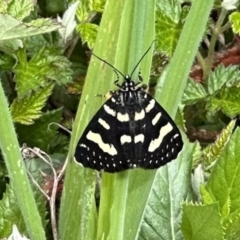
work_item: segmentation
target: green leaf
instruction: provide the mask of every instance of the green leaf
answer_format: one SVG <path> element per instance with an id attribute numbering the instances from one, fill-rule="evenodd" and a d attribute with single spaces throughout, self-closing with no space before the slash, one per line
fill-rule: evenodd
<path id="1" fill-rule="evenodd" d="M 233 31 L 235 34 L 239 34 L 240 32 L 240 12 L 233 12 L 229 17 L 230 23 L 231 21 Z"/>
<path id="2" fill-rule="evenodd" d="M 59 123 L 61 119 L 62 111 L 62 109 L 58 109 L 53 111 L 44 113 L 40 118 L 36 120 L 34 124 L 30 125 L 22 125 L 16 124 L 17 131 L 19 140 L 21 144 L 25 143 L 30 147 L 37 147 L 44 151 L 48 151 L 49 146 L 53 140 L 55 135 L 57 134 L 57 126 L 52 125 L 50 129 L 49 128 L 49 124 L 55 122 Z"/>
<path id="3" fill-rule="evenodd" d="M 209 75 L 208 84 L 207 83 L 208 89 L 208 93 L 210 94 L 214 94 L 218 91 L 226 84 L 227 87 L 230 87 L 238 80 L 239 72 L 238 68 L 236 66 L 224 67 L 223 65 L 220 65 L 216 68 L 215 68 L 213 72 Z"/>
<path id="4" fill-rule="evenodd" d="M 8 237 L 12 231 L 12 229 L 13 225 L 17 225 L 18 228 L 21 232 L 26 234 L 26 228 L 22 214 L 19 207 L 17 199 L 14 193 L 11 185 L 7 185 L 4 195 L 0 202 L 0 238 Z M 35 197 L 42 220 L 43 223 L 46 227 L 46 220 L 45 222 L 46 213 L 45 204 L 45 200 L 40 192 L 35 190 L 34 193 Z"/>
<path id="5" fill-rule="evenodd" d="M 182 201 L 191 198 L 191 188 L 190 184 L 191 180 L 191 159 L 195 144 L 185 143 L 185 149 L 180 154 L 177 160 L 175 160 L 174 164 L 170 164 L 166 167 L 163 167 L 157 171 L 155 178 L 150 191 L 148 201 L 144 207 L 144 214 L 142 218 L 142 222 L 139 226 L 140 230 L 138 234 L 138 239 L 182 239 L 182 235 L 180 229 L 180 224 L 182 215 L 181 210 L 181 205 Z M 132 205 L 134 205 L 138 202 L 137 197 L 132 196 L 128 203 L 129 204 L 128 211 L 130 211 L 129 218 L 125 219 L 126 223 L 126 229 L 134 228 L 135 225 L 134 220 L 138 218 L 138 213 L 132 212 Z M 136 182 L 130 182 L 129 191 L 134 191 L 137 186 L 136 184 L 142 180 L 135 179 Z M 133 239 L 131 233 L 128 233 L 129 239 Z M 127 227 L 127 224 L 132 224 L 131 227 Z M 143 195 L 148 193 L 142 192 Z"/>
<path id="6" fill-rule="evenodd" d="M 0 202 L 0 238 L 8 237 L 10 234 L 12 229 L 12 225 L 15 224 L 17 225 L 19 229 L 24 230 L 25 228 L 22 217 L 21 212 L 18 205 L 17 200 L 13 191 L 10 185 L 7 185 L 7 187 L 2 200 Z"/>
<path id="7" fill-rule="evenodd" d="M 188 83 L 184 92 L 182 100 L 184 104 L 192 104 L 207 97 L 208 95 L 206 91 L 202 85 L 202 84 L 197 82 L 192 79 L 190 79 L 189 78 Z"/>
<path id="8" fill-rule="evenodd" d="M 220 91 L 219 94 L 216 95 L 209 98 L 209 100 L 207 104 L 207 108 L 211 111 L 215 111 L 220 110 L 225 114 L 231 118 L 236 117 L 236 115 L 239 115 L 240 111 L 240 94 L 239 87 L 234 87 L 230 88 L 225 88 Z"/>
<path id="9" fill-rule="evenodd" d="M 76 28 L 80 35 L 83 43 L 87 42 L 89 47 L 92 49 L 96 40 L 97 33 L 98 29 L 98 25 L 90 23 L 82 23 L 84 24 L 79 24 Z"/>
<path id="10" fill-rule="evenodd" d="M 23 22 L 16 19 L 11 16 L 4 14 L 0 14 L 0 41 L 7 40 L 11 40 L 13 39 L 26 37 L 36 35 L 54 31 L 62 27 L 60 24 L 53 20 L 48 18 L 42 19 L 33 20 L 33 21 L 27 23 L 23 23 Z"/>
<path id="11" fill-rule="evenodd" d="M 26 167 L 36 182 L 38 182 L 41 187 L 44 188 L 43 180 L 45 179 L 49 181 L 52 179 L 52 183 L 53 181 L 53 174 L 52 169 L 43 159 L 36 157 L 35 158 L 27 159 L 26 160 Z M 51 155 L 48 155 L 52 162 L 53 167 L 56 169 L 60 169 L 64 162 L 66 158 L 66 155 L 64 154 L 55 154 Z M 48 186 L 48 190 L 50 188 L 51 190 L 52 185 Z M 42 156 L 45 157 L 47 156 Z"/>
<path id="12" fill-rule="evenodd" d="M 231 121 L 229 125 L 224 129 L 223 130 L 214 143 L 209 145 L 203 150 L 202 155 L 204 162 L 207 166 L 210 165 L 216 161 L 221 154 L 222 151 L 229 140 L 232 134 L 232 132 L 235 126 L 235 121 Z"/>
<path id="13" fill-rule="evenodd" d="M 206 189 L 210 194 L 215 201 L 219 201 L 220 210 L 223 214 L 225 205 L 230 200 L 231 204 L 230 209 L 230 213 L 233 213 L 239 209 L 240 197 L 240 191 L 239 187 L 240 183 L 240 150 L 239 146 L 240 136 L 240 130 L 237 128 L 229 141 L 219 157 L 216 163 L 206 184 Z"/>
<path id="14" fill-rule="evenodd" d="M 6 13 L 19 20 L 22 20 L 29 15 L 30 15 L 31 11 L 33 11 L 34 7 L 34 2 L 31 0 L 13 0 L 9 1 Z"/>
<path id="15" fill-rule="evenodd" d="M 198 205 L 188 204 L 184 203 L 183 206 L 183 214 L 181 227 L 183 235 L 185 240 L 193 240 L 191 239 L 198 240 L 223 240 L 224 238 L 223 232 L 223 228 L 221 224 L 221 218 L 219 212 L 219 203 L 214 203 L 207 205 Z"/>
<path id="16" fill-rule="evenodd" d="M 38 89 L 37 93 L 33 92 L 32 91 L 31 95 L 25 98 L 15 98 L 10 108 L 11 110 L 11 114 L 14 122 L 18 122 L 19 123 L 29 125 L 27 124 L 32 124 L 36 119 L 40 117 L 41 113 L 41 110 L 44 106 L 46 101 L 52 92 L 54 85 L 55 84 L 51 84 L 49 85 L 48 85 L 44 88 Z"/>
<path id="17" fill-rule="evenodd" d="M 78 19 L 80 23 L 88 23 L 93 19 L 94 15 L 96 15 L 97 12 L 103 12 L 106 1 L 107 0 L 83 0 L 81 1 L 80 1 L 77 12 L 76 11 L 76 16 Z"/>
<path id="18" fill-rule="evenodd" d="M 0 103 L 1 107 L 0 128 L 0 146 L 3 158 L 4 158 L 5 162 L 14 192 L 17 198 L 18 204 L 23 214 L 24 222 L 25 222 L 29 237 L 32 239 L 45 240 L 45 235 L 39 213 L 37 209 L 36 202 L 33 195 L 32 189 L 30 185 L 22 157 L 20 152 L 19 145 L 14 127 L 12 122 L 7 100 L 4 94 L 3 88 L 0 83 Z M 24 135 L 28 134 L 26 131 Z"/>
<path id="19" fill-rule="evenodd" d="M 240 210 L 238 209 L 233 213 L 228 216 L 225 220 L 223 224 L 223 225 L 225 229 L 224 234 L 225 232 L 225 239 L 232 239 L 237 240 L 239 239 L 240 229 Z"/>
<path id="20" fill-rule="evenodd" d="M 92 11 L 99 12 L 103 12 L 106 2 L 106 0 L 91 0 L 89 1 L 90 7 L 90 8 Z"/>
<path id="21" fill-rule="evenodd" d="M 73 239 L 86 239 L 86 236 L 97 234 L 99 237 L 88 238 L 91 239 L 102 239 L 103 235 L 112 239 L 124 239 L 124 223 L 123 218 L 119 218 L 119 211 L 121 208 L 121 215 L 126 216 L 123 212 L 125 205 L 127 187 L 125 185 L 129 180 L 125 176 L 127 172 L 109 176 L 106 183 L 102 184 L 101 200 L 99 212 L 98 226 L 96 221 L 94 228 L 92 224 L 97 216 L 92 206 L 94 203 L 94 194 L 85 183 L 86 176 L 91 177 L 95 185 L 95 179 L 90 169 L 78 168 L 81 173 L 77 178 L 73 173 L 75 165 L 71 161 L 66 173 L 68 180 L 64 182 L 66 191 L 61 203 L 60 216 L 60 233 L 61 239 L 69 239 L 69 235 Z M 101 23 L 94 48 L 94 52 L 115 66 L 124 73 L 131 72 L 133 68 L 144 52 L 149 46 L 154 38 L 154 15 L 155 1 L 150 1 L 146 2 L 141 0 L 137 5 L 135 1 L 132 0 L 128 1 L 108 1 L 101 20 Z M 98 98 L 91 98 L 96 94 L 105 93 L 114 88 L 114 80 L 116 77 L 111 68 L 103 67 L 103 63 L 93 57 L 90 64 L 82 95 L 78 113 L 76 117 L 69 150 L 69 158 L 72 159 L 79 136 L 84 129 L 92 115 L 95 114 L 101 103 Z M 146 82 L 150 72 L 151 59 L 153 48 L 141 63 L 141 69 Z M 113 203 L 111 213 L 109 207 L 105 203 L 112 198 L 115 190 L 119 191 L 121 197 L 116 199 Z M 115 221 L 111 221 L 111 226 L 107 224 L 109 213 Z M 76 204 L 80 200 L 76 197 L 83 199 L 83 205 Z M 114 180 L 116 182 L 116 190 L 112 188 Z M 87 191 L 89 199 L 86 199 L 85 191 Z M 76 220 L 76 211 L 82 213 L 78 215 Z M 75 191 L 82 192 L 82 197 Z M 106 30 L 112 34 L 105 34 Z M 72 181 L 76 183 L 73 187 Z M 151 175 L 150 171 L 147 175 Z M 70 226 L 74 226 L 73 230 Z M 91 230 L 88 226 L 92 226 Z M 79 229 L 79 222 L 81 226 Z"/>
<path id="22" fill-rule="evenodd" d="M 34 55 L 31 60 L 27 61 L 27 55 L 25 51 L 19 51 L 18 54 L 19 64 L 14 68 L 15 74 L 15 80 L 17 84 L 17 91 L 20 98 L 27 94 L 32 90 L 37 90 L 40 86 L 45 87 L 49 84 L 49 80 L 55 81 L 60 84 L 66 84 L 72 80 L 72 71 L 70 68 L 71 63 L 66 57 L 59 55 L 60 51 L 53 48 L 46 48 L 44 47 Z"/>
<path id="23" fill-rule="evenodd" d="M 184 23 L 184 21 L 188 12 L 184 7 L 182 10 L 180 2 L 175 0 L 174 1 L 164 0 L 158 0 L 157 2 L 156 21 L 156 29 L 157 47 L 158 51 L 164 52 L 168 55 L 172 56 L 175 49 L 182 30 Z"/>

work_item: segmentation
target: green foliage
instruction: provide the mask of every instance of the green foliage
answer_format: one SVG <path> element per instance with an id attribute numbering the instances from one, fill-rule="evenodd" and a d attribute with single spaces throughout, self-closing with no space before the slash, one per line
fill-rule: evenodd
<path id="1" fill-rule="evenodd" d="M 13 102 L 11 106 L 11 114 L 14 122 L 16 122 L 27 125 L 32 124 L 35 120 L 41 116 L 41 110 L 45 104 L 46 101 L 49 96 L 52 92 L 54 86 L 55 85 L 51 84 L 47 86 L 44 87 L 46 88 L 39 89 L 37 93 L 33 92 L 26 98 L 16 98 Z"/>
<path id="2" fill-rule="evenodd" d="M 181 8 L 181 4 L 178 0 L 173 1 L 165 0 L 159 0 L 158 2 L 157 0 L 156 22 L 156 27 L 157 49 L 162 52 L 170 56 L 172 56 L 177 44 L 177 42 L 180 36 L 188 10 L 186 8 L 182 9 Z"/>
<path id="3" fill-rule="evenodd" d="M 14 39 L 27 37 L 45 33 L 53 31 L 58 29 L 62 26 L 61 25 L 51 19 L 40 19 L 34 20 L 28 23 L 22 23 L 24 22 L 18 20 L 11 16 L 10 15 L 0 14 L 0 29 L 1 29 L 0 33 L 0 37 L 1 41 L 11 40 Z"/>
<path id="4" fill-rule="evenodd" d="M 0 210 L 1 208 L 0 214 L 0 218 L 1 222 L 0 227 L 0 237 L 2 238 L 6 237 L 10 234 L 12 229 L 12 225 L 15 224 L 17 225 L 19 229 L 24 230 L 25 228 L 24 224 L 19 207 L 17 203 L 17 200 L 15 196 L 12 188 L 8 185 L 7 184 L 7 188 L 2 200 L 1 199 L 0 206 Z"/>
<path id="5" fill-rule="evenodd" d="M 238 240 L 240 233 L 239 165 L 240 153 L 238 147 L 240 131 L 229 118 L 240 114 L 239 76 L 240 72 L 237 67 L 230 65 L 235 53 L 227 48 L 234 41 L 230 32 L 239 33 L 239 13 L 220 8 L 222 1 L 215 1 L 150 0 L 109 1 L 101 0 L 66 1 L 62 0 L 53 1 L 7 0 L 0 3 L 0 68 L 1 72 L 0 99 L 1 110 L 0 127 L 0 147 L 5 162 L 0 161 L 0 238 L 9 237 L 13 223 L 32 239 L 44 240 L 49 233 L 45 223 L 50 222 L 50 216 L 46 214 L 46 203 L 42 194 L 29 184 L 25 167 L 39 184 L 52 184 L 47 178 L 53 179 L 51 167 L 39 158 L 32 159 L 24 163 L 21 159 L 19 148 L 23 143 L 46 152 L 51 159 L 55 169 L 60 169 L 67 156 L 68 166 L 65 176 L 60 208 L 56 205 L 59 222 L 57 228 L 59 235 L 57 239 L 149 239 L 203 240 L 214 239 Z M 168 56 L 170 64 L 164 70 L 157 61 L 154 71 L 160 68 L 164 71 L 160 79 L 156 80 L 155 97 L 173 118 L 177 111 L 176 122 L 184 131 L 196 126 L 202 128 L 205 135 L 211 130 L 219 130 L 210 144 L 200 140 L 193 145 L 182 132 L 184 140 L 184 149 L 176 160 L 158 170 L 147 171 L 142 169 L 135 169 L 116 174 L 102 173 L 96 185 L 96 175 L 94 171 L 77 166 L 72 159 L 79 136 L 102 103 L 95 95 L 103 94 L 113 89 L 115 76 L 113 70 L 95 58 L 91 59 L 86 80 L 85 76 L 90 57 L 87 52 L 94 47 L 94 52 L 125 73 L 131 71 L 153 39 L 157 39 L 154 51 L 159 57 L 163 53 Z M 151 51 L 139 65 L 146 84 L 150 76 Z M 198 69 L 202 70 L 198 77 L 199 82 L 189 78 L 181 103 L 181 98 L 194 58 L 199 64 Z M 76 112 L 80 92 L 82 92 L 81 99 L 72 134 L 66 133 L 54 123 L 61 124 L 70 129 Z M 216 8 L 219 15 L 212 22 L 209 16 L 211 11 Z M 208 31 L 209 49 L 201 43 Z M 216 42 L 220 35 L 226 42 L 226 48 Z M 229 66 L 217 65 L 223 58 Z M 10 181 L 10 185 L 6 184 L 6 179 Z M 61 184 L 56 190 L 62 190 Z"/>
<path id="6" fill-rule="evenodd" d="M 177 164 L 169 164 L 168 168 L 164 167 L 162 171 L 158 171 L 155 177 L 155 179 L 151 187 L 151 192 L 148 201 L 144 207 L 144 214 L 140 228 L 139 239 L 182 239 L 182 234 L 180 230 L 180 224 L 182 220 L 181 204 L 183 199 L 191 199 L 190 175 L 191 169 L 191 158 L 195 144 L 186 143 L 184 151 L 180 155 L 177 161 Z M 128 221 L 129 225 L 137 216 L 132 213 L 134 217 Z M 133 201 L 132 205 L 136 203 Z"/>
<path id="7" fill-rule="evenodd" d="M 200 240 L 210 240 L 208 239 L 217 240 L 223 240 L 224 238 L 223 227 L 222 229 L 221 218 L 219 212 L 219 204 L 217 202 L 207 205 L 183 204 L 183 215 L 181 227 L 185 240 L 191 240 L 189 239 Z"/>
<path id="8" fill-rule="evenodd" d="M 30 0 L 19 0 L 21 1 L 15 0 L 10 0 L 6 1 L 3 1 L 1 2 L 0 13 L 7 14 L 19 20 L 22 20 L 30 14 L 34 7 L 34 2 Z"/>
<path id="9" fill-rule="evenodd" d="M 223 224 L 223 228 L 227 238 L 235 235 L 240 231 L 239 226 L 235 223 L 239 222 L 240 214 L 239 207 L 240 197 L 239 186 L 240 182 L 239 174 L 240 176 L 239 166 L 240 164 L 239 159 L 240 155 L 240 151 L 238 147 L 238 143 L 240 139 L 240 130 L 236 129 L 230 140 L 222 151 L 214 167 L 206 184 L 206 186 L 202 187 L 202 192 L 203 202 L 209 203 L 218 201 L 219 207 L 219 213 L 221 216 Z"/>
<path id="10" fill-rule="evenodd" d="M 206 166 L 208 166 L 215 162 L 221 154 L 222 151 L 229 140 L 231 136 L 233 129 L 235 126 L 236 122 L 234 121 L 232 121 L 221 133 L 218 137 L 216 141 L 212 144 L 208 145 L 202 152 L 204 164 L 205 162 Z"/>
<path id="11" fill-rule="evenodd" d="M 209 111 L 214 112 L 221 110 L 225 114 L 230 117 L 234 117 L 240 113 L 240 95 L 238 90 L 240 82 L 238 77 L 240 72 L 237 67 L 233 66 L 225 67 L 223 65 L 219 65 L 214 71 L 210 73 L 207 83 L 206 87 L 203 86 L 203 84 L 197 82 L 190 78 L 184 93 L 183 98 L 183 102 L 186 104 L 194 104 L 200 101 L 206 101 L 206 107 Z"/>
<path id="12" fill-rule="evenodd" d="M 98 29 L 98 25 L 95 24 L 91 22 L 96 16 L 97 12 L 102 12 L 105 4 L 106 0 L 101 0 L 93 1 L 83 0 L 85 1 L 81 1 L 78 7 L 78 9 L 76 13 L 76 17 L 78 18 L 79 22 L 76 28 L 80 35 L 83 43 L 85 43 L 86 42 L 91 49 L 93 48 L 96 38 Z"/>
<path id="13" fill-rule="evenodd" d="M 49 129 L 49 125 L 54 122 L 60 122 L 62 113 L 62 109 L 58 109 L 60 110 L 56 110 L 49 112 L 44 113 L 41 117 L 37 119 L 33 125 L 16 125 L 17 130 L 18 134 L 18 138 L 20 143 L 25 143 L 30 147 L 37 147 L 44 151 L 48 152 L 48 151 L 53 140 L 57 133 L 57 126 L 52 125 Z"/>
<path id="14" fill-rule="evenodd" d="M 240 12 L 233 12 L 229 17 L 229 19 L 232 25 L 233 32 L 237 34 L 239 34 L 240 32 Z"/>
<path id="15" fill-rule="evenodd" d="M 0 237 L 1 239 L 9 236 L 12 230 L 13 225 L 17 225 L 19 231 L 26 234 L 27 233 L 26 228 L 22 214 L 19 207 L 17 199 L 11 186 L 12 185 L 7 185 L 7 187 L 3 197 L 0 202 Z M 34 192 L 38 207 L 39 211 L 41 214 L 42 220 L 44 225 L 46 226 L 45 215 L 46 217 L 45 202 L 45 201 L 43 197 L 39 192 L 35 190 Z"/>
<path id="16" fill-rule="evenodd" d="M 187 86 L 184 92 L 183 98 L 182 99 L 185 104 L 192 104 L 206 98 L 207 97 L 207 93 L 203 86 L 199 83 L 190 79 L 189 78 Z"/>
<path id="17" fill-rule="evenodd" d="M 27 55 L 25 51 L 19 51 L 18 57 L 19 63 L 14 69 L 15 73 L 15 79 L 17 86 L 18 95 L 20 98 L 28 94 L 32 90 L 38 90 L 39 86 L 46 87 L 49 85 L 49 81 L 55 81 L 60 84 L 65 84 L 71 81 L 72 72 L 70 68 L 70 62 L 64 57 L 59 55 L 59 51 L 55 49 L 50 49 L 44 47 L 33 56 L 29 62 L 27 59 Z"/>

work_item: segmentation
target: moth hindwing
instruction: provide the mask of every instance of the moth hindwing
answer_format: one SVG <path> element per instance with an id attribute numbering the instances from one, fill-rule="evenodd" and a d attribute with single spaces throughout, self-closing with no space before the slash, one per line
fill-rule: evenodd
<path id="1" fill-rule="evenodd" d="M 117 72 L 123 76 L 124 80 L 122 84 L 118 84 L 118 80 L 114 83 L 120 88 L 113 92 L 110 98 L 105 102 L 92 119 L 84 131 L 78 143 L 75 154 L 75 159 L 85 167 L 91 168 L 97 170 L 103 170 L 107 172 L 116 172 L 138 167 L 148 169 L 159 168 L 177 157 L 183 146 L 183 143 L 180 132 L 175 123 L 168 114 L 158 103 L 155 99 L 145 92 L 140 84 L 142 80 L 140 74 L 137 84 L 132 80 L 132 76 L 136 68 L 136 66 L 131 75 L 124 76 L 121 72 L 106 62 L 109 65 Z M 147 51 L 140 60 L 137 65 L 139 64 L 142 58 L 146 55 Z"/>

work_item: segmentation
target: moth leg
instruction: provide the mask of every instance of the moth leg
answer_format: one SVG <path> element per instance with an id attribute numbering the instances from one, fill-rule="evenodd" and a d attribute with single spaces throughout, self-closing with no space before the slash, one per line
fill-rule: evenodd
<path id="1" fill-rule="evenodd" d="M 141 71 L 139 69 L 138 77 L 138 81 L 135 86 L 135 87 L 139 85 L 141 82 L 142 84 L 143 79 L 141 75 Z"/>
<path id="2" fill-rule="evenodd" d="M 119 83 L 119 75 L 117 71 L 115 70 L 114 69 L 115 74 L 116 72 L 117 78 L 114 82 L 114 83 L 117 87 L 121 88 L 121 85 Z"/>
<path id="3" fill-rule="evenodd" d="M 108 98 L 112 97 L 113 94 L 117 92 L 113 90 L 114 91 L 110 91 L 105 94 L 95 94 L 95 97 L 102 97 L 100 98 L 105 97 L 103 98 L 110 99 Z"/>

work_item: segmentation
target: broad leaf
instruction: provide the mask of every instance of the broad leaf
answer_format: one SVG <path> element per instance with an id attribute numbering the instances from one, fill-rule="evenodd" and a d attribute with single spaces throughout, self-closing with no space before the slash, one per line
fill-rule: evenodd
<path id="1" fill-rule="evenodd" d="M 239 228 L 234 224 L 239 221 L 239 215 L 240 191 L 239 187 L 240 183 L 240 151 L 239 146 L 240 136 L 240 132 L 239 128 L 237 128 L 229 141 L 219 157 L 219 158 L 215 165 L 208 181 L 205 188 L 209 195 L 208 200 L 210 196 L 213 201 L 219 201 L 220 212 L 224 218 L 224 225 L 226 232 L 230 232 L 228 228 L 234 229 L 239 232 Z M 232 231 L 231 234 L 235 234 Z"/>
<path id="2" fill-rule="evenodd" d="M 52 48 L 45 48 L 45 47 L 40 50 L 33 56 L 31 60 L 27 61 L 27 55 L 25 51 L 19 51 L 18 56 L 19 61 L 18 65 L 14 68 L 15 74 L 15 80 L 17 84 L 17 88 L 18 96 L 22 98 L 25 94 L 29 94 L 31 90 L 37 90 L 41 86 L 46 87 L 49 83 L 50 80 L 55 81 L 60 84 L 65 84 L 71 81 L 72 77 L 72 71 L 70 68 L 71 63 L 66 57 L 59 55 L 59 51 Z"/>
<path id="3" fill-rule="evenodd" d="M 184 240 L 211 240 L 209 239 L 224 240 L 223 228 L 221 224 L 221 218 L 219 212 L 219 206 L 217 202 L 207 205 L 183 204 L 183 214 L 181 228 L 184 236 Z"/>
<path id="4" fill-rule="evenodd" d="M 144 213 L 141 224 L 139 227 L 140 229 L 137 239 L 141 240 L 148 239 L 182 239 L 182 235 L 180 229 L 180 225 L 182 214 L 181 209 L 181 205 L 183 201 L 191 198 L 191 189 L 190 185 L 191 171 L 191 165 L 192 167 L 191 159 L 193 152 L 194 144 L 185 143 L 185 148 L 177 159 L 170 163 L 167 167 L 163 167 L 158 170 L 150 190 L 148 201 L 144 207 Z M 137 214 L 132 213 L 132 218 L 127 220 L 127 224 L 131 224 L 130 221 L 134 222 Z M 135 204 L 138 200 L 131 197 L 131 202 L 128 210 L 131 211 L 131 204 Z M 129 187 L 129 191 L 133 191 L 136 186 L 131 184 Z M 131 229 L 135 224 L 131 225 L 126 229 Z"/>
<path id="5" fill-rule="evenodd" d="M 208 93 L 210 94 L 214 94 L 222 88 L 224 84 L 229 87 L 234 84 L 234 82 L 238 80 L 238 78 L 239 72 L 236 66 L 225 67 L 222 65 L 220 65 L 216 68 L 215 68 L 213 72 L 209 75 L 208 84 L 207 83 L 208 89 Z"/>
<path id="6" fill-rule="evenodd" d="M 182 98 L 183 103 L 188 104 L 192 104 L 198 101 L 207 97 L 208 95 L 206 91 L 202 85 L 202 84 L 197 82 L 192 79 L 190 79 L 189 78 L 188 83 L 184 92 L 183 99 Z"/>
<path id="7" fill-rule="evenodd" d="M 233 87 L 229 88 L 225 88 L 221 90 L 218 94 L 209 98 L 208 107 L 209 110 L 211 111 L 215 111 L 220 110 L 225 114 L 232 118 L 237 116 L 235 115 L 239 115 L 240 111 L 240 94 L 239 87 Z"/>
<path id="8" fill-rule="evenodd" d="M 57 133 L 57 126 L 51 126 L 49 130 L 49 124 L 55 122 L 59 123 L 61 119 L 62 111 L 61 109 L 58 110 L 56 110 L 49 112 L 44 113 L 40 118 L 36 120 L 34 124 L 30 125 L 20 125 L 18 124 L 16 125 L 17 129 L 18 136 L 20 143 L 20 144 L 25 143 L 30 147 L 37 147 L 44 151 L 48 151 L 50 145 L 54 138 Z"/>
<path id="9" fill-rule="evenodd" d="M 83 44 L 84 43 L 87 42 L 90 48 L 93 48 L 96 38 L 98 29 L 98 25 L 90 23 L 82 23 L 84 24 L 79 24 L 77 27 L 77 31 L 78 31 L 82 39 Z"/>
<path id="10" fill-rule="evenodd" d="M 184 24 L 184 21 L 188 12 L 185 8 L 182 8 L 180 2 L 175 0 L 173 1 L 165 0 L 158 0 L 157 2 L 156 21 L 156 27 L 157 47 L 158 51 L 166 53 L 168 55 L 172 56 L 173 53 L 177 44 L 177 42 L 180 36 L 180 34 Z"/>
<path id="11" fill-rule="evenodd" d="M 240 32 L 240 12 L 233 12 L 229 17 L 229 19 L 232 24 L 232 26 L 233 32 L 239 34 Z"/>
<path id="12" fill-rule="evenodd" d="M 33 11 L 34 7 L 34 1 L 30 0 L 10 0 L 7 7 L 6 11 L 4 13 L 11 15 L 13 17 L 14 17 L 19 20 L 23 20 L 26 17 L 30 15 L 31 11 Z"/>
<path id="13" fill-rule="evenodd" d="M 28 97 L 24 98 L 15 98 L 11 106 L 11 114 L 14 122 L 18 122 L 19 123 L 29 125 L 27 124 L 32 124 L 36 119 L 40 117 L 41 113 L 41 109 L 44 107 L 45 103 L 49 96 L 52 92 L 54 85 L 55 84 L 49 84 L 51 85 L 46 85 L 45 88 L 38 89 L 37 93 L 33 92 Z"/>
<path id="14" fill-rule="evenodd" d="M 45 33 L 54 31 L 62 27 L 60 24 L 55 21 L 54 20 L 45 18 L 46 19 L 38 19 L 27 23 L 23 23 L 23 22 L 16 19 L 9 15 L 1 14 L 0 15 L 0 39 L 1 41 L 5 40 L 9 40 L 31 36 Z"/>

